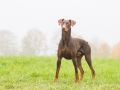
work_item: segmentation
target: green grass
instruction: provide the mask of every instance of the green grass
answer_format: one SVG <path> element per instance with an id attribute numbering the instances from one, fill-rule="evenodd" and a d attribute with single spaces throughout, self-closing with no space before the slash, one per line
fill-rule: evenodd
<path id="1" fill-rule="evenodd" d="M 85 72 L 83 80 L 79 83 L 75 83 L 75 79 L 74 68 L 71 60 L 64 60 L 63 58 L 61 68 L 58 81 L 56 83 L 52 83 L 52 81 L 54 78 L 56 67 L 56 63 L 57 57 L 28 57 L 22 56 L 16 57 L 18 56 L 7 57 L 1 56 L 0 59 L 0 90 L 4 90 L 8 89 L 13 90 L 120 90 L 120 59 L 99 58 L 93 58 L 93 66 L 96 72 L 96 79 L 92 81 L 91 72 L 86 62 L 83 57 L 82 63 Z"/>

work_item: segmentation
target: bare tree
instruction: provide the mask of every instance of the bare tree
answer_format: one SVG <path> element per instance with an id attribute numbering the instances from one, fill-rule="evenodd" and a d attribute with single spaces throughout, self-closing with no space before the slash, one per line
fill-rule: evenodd
<path id="1" fill-rule="evenodd" d="M 111 48 L 107 43 L 103 43 L 99 45 L 98 42 L 99 41 L 95 41 L 98 43 L 93 42 L 95 43 L 90 43 L 91 49 L 92 58 L 93 57 L 109 57 L 111 52 Z"/>
<path id="2" fill-rule="evenodd" d="M 46 47 L 45 37 L 41 31 L 36 29 L 32 29 L 34 30 L 29 30 L 24 38 L 23 37 L 21 44 L 22 42 L 22 55 L 34 55 L 32 56 L 37 55 L 42 55 L 45 51 L 45 47 L 46 49 L 45 45 Z"/>
<path id="3" fill-rule="evenodd" d="M 119 42 L 115 45 L 114 46 L 112 50 L 111 57 L 116 58 L 120 58 L 120 42 Z"/>
<path id="4" fill-rule="evenodd" d="M 103 43 L 98 49 L 97 53 L 98 57 L 109 57 L 111 50 L 110 46 L 106 43 Z"/>
<path id="5" fill-rule="evenodd" d="M 102 40 L 101 40 L 97 37 L 93 37 L 91 41 L 91 43 L 95 45 L 95 47 L 98 47 L 96 48 L 101 47 L 99 46 L 103 43 Z"/>
<path id="6" fill-rule="evenodd" d="M 7 30 L 1 30 L 0 33 L 0 55 L 16 55 L 18 47 L 18 41 L 17 43 L 18 39 L 12 32 L 11 32 Z"/>
<path id="7" fill-rule="evenodd" d="M 50 47 L 51 55 L 56 55 L 57 54 L 57 50 L 59 42 L 61 38 L 61 30 L 56 30 L 53 35 L 52 39 L 51 40 L 52 43 L 49 43 L 52 45 Z"/>
<path id="8" fill-rule="evenodd" d="M 92 58 L 93 57 L 99 57 L 98 52 L 99 49 L 102 44 L 102 42 L 98 37 L 94 37 L 94 39 L 93 37 L 90 43 L 91 49 Z"/>
<path id="9" fill-rule="evenodd" d="M 89 43 L 91 47 L 91 56 L 93 57 L 97 57 L 98 56 L 97 53 L 98 47 L 92 43 Z"/>

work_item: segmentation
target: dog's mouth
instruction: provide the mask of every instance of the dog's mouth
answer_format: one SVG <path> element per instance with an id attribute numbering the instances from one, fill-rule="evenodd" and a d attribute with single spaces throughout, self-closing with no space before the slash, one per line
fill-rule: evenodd
<path id="1" fill-rule="evenodd" d="M 69 29 L 62 29 L 63 32 L 68 32 Z"/>

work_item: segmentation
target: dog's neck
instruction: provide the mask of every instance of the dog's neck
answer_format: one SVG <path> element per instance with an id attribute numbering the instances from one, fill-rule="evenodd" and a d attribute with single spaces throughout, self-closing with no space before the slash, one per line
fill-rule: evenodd
<path id="1" fill-rule="evenodd" d="M 67 47 L 68 45 L 69 39 L 70 41 L 71 33 L 71 28 L 67 31 L 69 32 L 62 31 L 62 41 L 64 46 Z"/>

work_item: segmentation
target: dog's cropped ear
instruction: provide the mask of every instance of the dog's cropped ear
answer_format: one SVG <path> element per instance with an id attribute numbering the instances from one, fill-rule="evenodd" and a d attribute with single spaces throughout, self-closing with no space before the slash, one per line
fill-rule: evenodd
<path id="1" fill-rule="evenodd" d="M 65 19 L 59 19 L 58 22 L 59 25 L 61 25 L 63 20 Z"/>
<path id="2" fill-rule="evenodd" d="M 73 26 L 77 23 L 73 20 L 69 20 L 71 24 L 71 26 Z"/>

